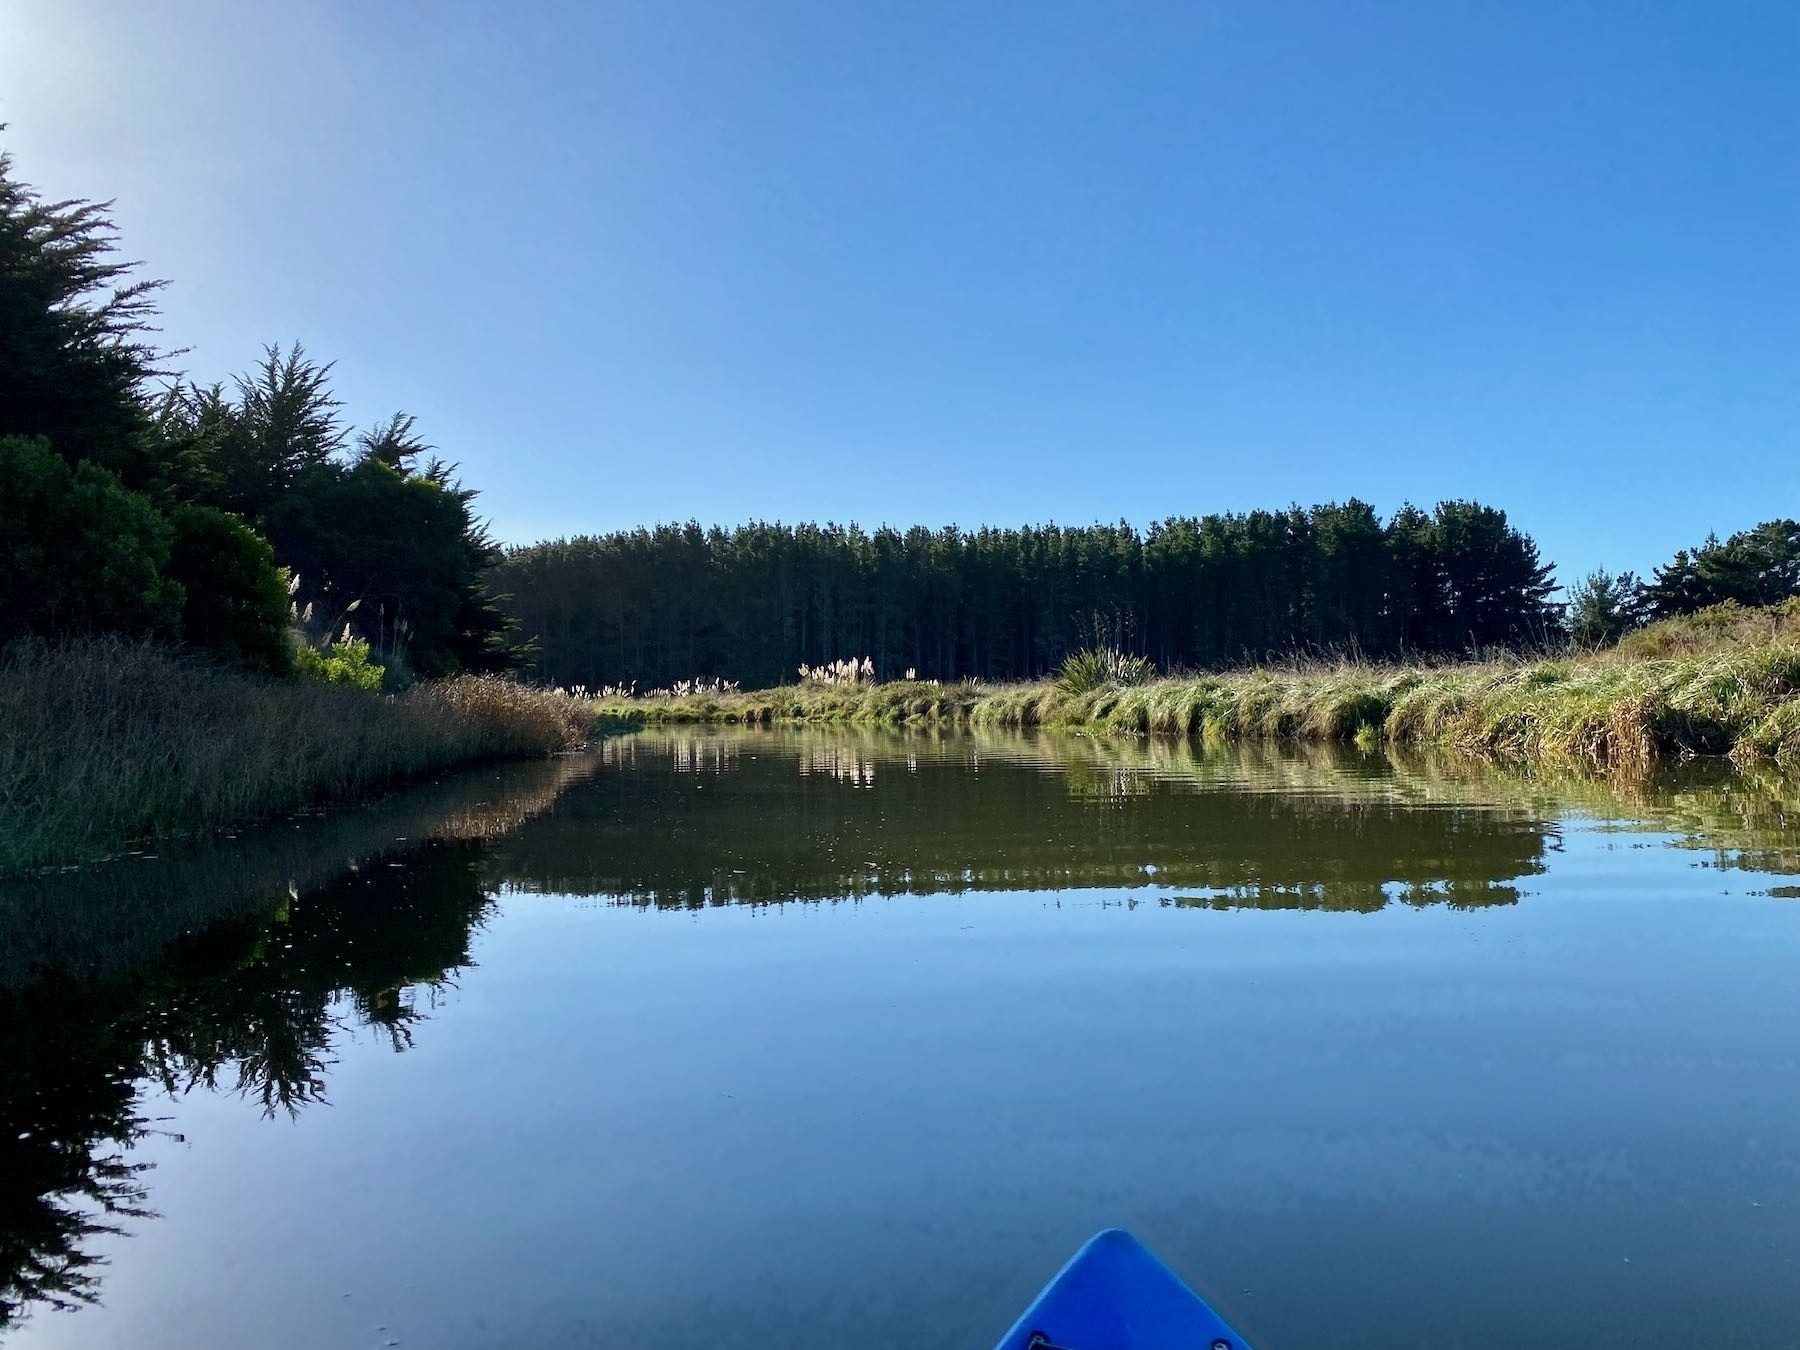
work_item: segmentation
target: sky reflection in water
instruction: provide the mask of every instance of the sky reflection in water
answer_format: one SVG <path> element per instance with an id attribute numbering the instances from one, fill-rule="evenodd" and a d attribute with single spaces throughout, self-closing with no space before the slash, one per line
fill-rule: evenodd
<path id="1" fill-rule="evenodd" d="M 0 1272 L 13 1346 L 344 1345 L 983 1346 L 1089 1230 L 1134 1226 L 1266 1346 L 1788 1345 L 1800 1327 L 1800 1088 L 1789 784 L 1708 770 L 1632 787 L 1526 780 L 1460 765 L 1088 740 L 702 732 L 637 735 L 583 758 L 490 772 L 234 843 L 47 880 L 1 901 Z"/>

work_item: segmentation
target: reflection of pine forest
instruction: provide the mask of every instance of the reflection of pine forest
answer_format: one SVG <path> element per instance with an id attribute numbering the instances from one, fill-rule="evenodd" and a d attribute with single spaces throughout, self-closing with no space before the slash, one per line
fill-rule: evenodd
<path id="1" fill-rule="evenodd" d="M 650 732 L 607 742 L 599 753 L 451 779 L 361 813 L 342 813 L 185 859 L 42 879 L 28 897 L 0 897 L 0 1328 L 34 1306 L 73 1306 L 100 1296 L 101 1237 L 155 1211 L 150 1174 L 132 1147 L 160 1130 L 158 1096 L 197 1090 L 234 1093 L 270 1116 L 301 1112 L 325 1098 L 336 1047 L 355 1034 L 407 1049 L 439 988 L 470 964 L 473 938 L 503 892 L 602 896 L 619 905 L 674 908 L 979 892 L 1096 893 L 1149 890 L 1167 906 L 1372 912 L 1393 904 L 1471 906 L 1517 903 L 1560 841 L 1556 820 L 1573 806 L 1670 832 L 1678 843 L 1716 850 L 1719 865 L 1798 871 L 1791 781 L 1702 770 L 1638 786 L 1512 778 L 1482 764 L 1415 762 L 1324 747 L 1272 750 L 1172 742 L 859 732 Z"/>
<path id="2" fill-rule="evenodd" d="M 1240 784 L 1242 768 L 1263 762 L 1237 754 L 1193 760 L 1185 777 L 1087 752 L 1084 741 L 1029 753 L 1030 743 L 1002 739 L 997 750 L 959 736 L 948 741 L 801 734 L 788 740 L 729 735 L 641 737 L 609 744 L 603 753 L 631 772 L 601 774 L 564 799 L 557 815 L 528 822 L 498 847 L 509 883 L 530 890 L 601 894 L 640 904 L 683 907 L 869 896 L 1136 886 L 1184 887 L 1236 905 L 1371 911 L 1398 897 L 1420 903 L 1492 904 L 1514 900 L 1510 880 L 1540 871 L 1548 827 L 1529 813 L 1475 808 L 1420 810 L 1394 796 L 1356 789 L 1356 780 L 1328 763 L 1308 771 L 1334 788 L 1313 793 L 1205 791 Z"/>

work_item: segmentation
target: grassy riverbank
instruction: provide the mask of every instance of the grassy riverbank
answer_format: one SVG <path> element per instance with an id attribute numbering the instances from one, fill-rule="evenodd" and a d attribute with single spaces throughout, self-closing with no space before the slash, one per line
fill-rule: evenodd
<path id="1" fill-rule="evenodd" d="M 1293 739 L 1440 746 L 1507 759 L 1578 763 L 1599 768 L 1635 767 L 1686 754 L 1731 754 L 1735 759 L 1800 759 L 1800 604 L 1767 610 L 1724 607 L 1646 628 L 1608 651 L 1537 659 L 1506 659 L 1438 666 L 1346 662 L 1293 664 L 1074 689 L 1054 681 L 992 686 L 973 683 L 804 684 L 772 690 L 602 701 L 607 717 L 644 724 L 710 721 L 896 723 L 958 723 L 999 728 L 1047 728 L 1251 739 Z"/>
<path id="2" fill-rule="evenodd" d="M 585 701 L 529 689 L 494 676 L 466 676 L 422 684 L 394 697 L 305 680 L 263 680 L 146 643 L 105 639 L 57 644 L 19 643 L 0 651 L 0 873 L 98 858 L 142 841 L 250 822 L 318 803 L 350 800 L 415 776 L 478 761 L 552 753 L 591 738 L 595 711 Z"/>

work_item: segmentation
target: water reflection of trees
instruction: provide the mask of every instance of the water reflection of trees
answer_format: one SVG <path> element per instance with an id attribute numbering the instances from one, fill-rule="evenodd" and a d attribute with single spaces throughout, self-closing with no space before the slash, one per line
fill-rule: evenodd
<path id="1" fill-rule="evenodd" d="M 81 989 L 62 982 L 47 982 L 23 997 L 0 993 L 0 1155 L 6 1162 L 0 1170 L 0 1328 L 10 1323 L 31 1302 L 65 1309 L 95 1296 L 99 1261 L 90 1248 L 97 1238 L 115 1231 L 120 1220 L 147 1214 L 142 1165 L 129 1160 L 129 1151 L 152 1126 L 139 1109 L 135 1081 L 139 1049 L 127 1032 L 94 1023 Z"/>
<path id="2" fill-rule="evenodd" d="M 496 864 L 513 884 L 540 891 L 604 895 L 637 905 L 684 908 L 983 890 L 1157 887 L 1191 905 L 1372 911 L 1389 904 L 1475 906 L 1516 902 L 1521 880 L 1540 873 L 1571 814 L 1618 829 L 1668 832 L 1676 845 L 1712 852 L 1714 866 L 1800 872 L 1800 779 L 1761 769 L 1739 771 L 1724 761 L 1672 765 L 1634 779 L 1539 768 L 1528 773 L 1454 755 L 1362 753 L 1340 746 L 1227 746 L 1188 740 L 832 728 L 777 732 L 695 728 L 645 734 L 607 747 L 609 761 L 633 772 L 603 776 L 567 801 L 559 821 L 534 823 L 501 843 Z"/>
<path id="3" fill-rule="evenodd" d="M 129 1161 L 131 1146 L 157 1127 L 144 1082 L 178 1094 L 197 1088 L 238 1093 L 268 1114 L 294 1113 L 323 1098 L 334 1045 L 347 1032 L 375 1026 L 400 1050 L 410 1045 L 420 1001 L 469 963 L 470 939 L 492 909 L 478 841 L 435 841 L 373 862 L 304 893 L 272 914 L 225 921 L 171 945 L 156 961 L 97 982 L 50 976 L 21 989 L 0 991 L 0 1153 L 0 1326 L 33 1300 L 61 1306 L 93 1297 L 96 1271 L 89 1243 L 124 1217 L 148 1213 L 141 1165 Z"/>
<path id="4" fill-rule="evenodd" d="M 1475 905 L 1513 902 L 1517 879 L 1539 873 L 1556 831 L 1544 813 L 1522 806 L 1420 796 L 1375 759 L 1257 754 L 1156 743 L 843 732 L 789 734 L 692 731 L 635 737 L 607 752 L 634 772 L 602 775 L 565 800 L 556 820 L 528 824 L 497 846 L 496 865 L 512 884 L 533 890 L 604 895 L 659 908 L 853 898 L 883 894 L 1156 886 L 1201 902 L 1265 907 L 1370 910 L 1392 903 Z"/>
<path id="5" fill-rule="evenodd" d="M 1436 783 L 1470 798 L 1522 802 L 1546 814 L 1586 816 L 1621 832 L 1669 834 L 1675 847 L 1711 854 L 1711 865 L 1723 869 L 1791 874 L 1800 872 L 1800 775 L 1765 763 L 1739 767 L 1719 757 L 1651 767 L 1643 772 L 1598 776 L 1565 766 L 1538 766 L 1526 772 L 1464 757 L 1413 752 L 1395 756 L 1396 770 L 1410 781 Z"/>
<path id="6" fill-rule="evenodd" d="M 1783 777 L 1705 765 L 1632 782 L 1510 774 L 1466 761 L 1355 755 L 1329 748 L 1271 752 L 1172 742 L 853 732 L 739 733 L 649 734 L 609 744 L 601 756 L 493 772 L 234 845 L 37 881 L 0 899 L 0 1328 L 31 1306 L 77 1305 L 98 1295 L 102 1238 L 151 1208 L 147 1174 L 132 1149 L 159 1128 L 154 1090 L 236 1092 L 267 1114 L 298 1113 L 325 1096 L 336 1046 L 371 1031 L 407 1049 L 436 991 L 462 970 L 499 887 L 611 896 L 632 904 L 681 907 L 989 890 L 1128 889 L 1171 907 L 1373 910 L 1392 904 L 1470 906 L 1512 903 L 1558 843 L 1556 821 L 1574 807 L 1627 828 L 1659 828 L 1731 865 L 1799 871 L 1800 788 Z"/>
<path id="7" fill-rule="evenodd" d="M 0 1272 L 0 1329 L 33 1307 L 68 1308 L 97 1298 L 102 1264 L 96 1245 L 127 1220 L 151 1215 L 145 1166 L 131 1150 L 158 1129 L 153 1088 L 177 1095 L 196 1089 L 237 1093 L 268 1114 L 295 1113 L 323 1099 L 334 1047 L 346 1035 L 374 1028 L 398 1050 L 407 1048 L 432 994 L 470 962 L 470 942 L 495 903 L 485 859 L 486 841 L 549 807 L 563 787 L 592 771 L 593 763 L 572 760 L 458 778 L 360 811 L 272 831 L 230 849 L 202 848 L 158 860 L 54 878 L 0 896 L 0 937 L 17 938 L 0 964 Z"/>
<path id="8" fill-rule="evenodd" d="M 999 734 L 987 738 L 987 755 L 1009 755 L 1029 762 L 1069 764 L 1071 780 L 1084 773 L 1138 780 L 1149 775 L 1215 789 L 1331 795 L 1349 799 L 1378 796 L 1413 805 L 1511 811 L 1544 821 L 1584 816 L 1624 832 L 1668 833 L 1674 846 L 1710 853 L 1719 868 L 1781 873 L 1800 873 L 1800 774 L 1768 763 L 1737 766 L 1722 758 L 1702 758 L 1602 773 L 1567 764 L 1510 765 L 1482 757 L 1417 747 L 1361 752 L 1334 744 L 1297 744 L 1279 747 L 1209 745 L 1190 740 L 1079 737 L 1027 739 Z"/>

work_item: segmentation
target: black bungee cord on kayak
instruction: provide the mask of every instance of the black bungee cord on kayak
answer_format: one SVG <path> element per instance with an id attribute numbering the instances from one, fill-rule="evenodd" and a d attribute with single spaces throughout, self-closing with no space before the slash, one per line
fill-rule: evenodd
<path id="1" fill-rule="evenodd" d="M 1027 1350 L 1073 1350 L 1073 1348 L 1058 1345 L 1053 1342 L 1041 1331 L 1033 1331 L 1027 1343 Z M 1210 1344 L 1207 1350 L 1237 1350 L 1228 1339 L 1216 1338 Z"/>

